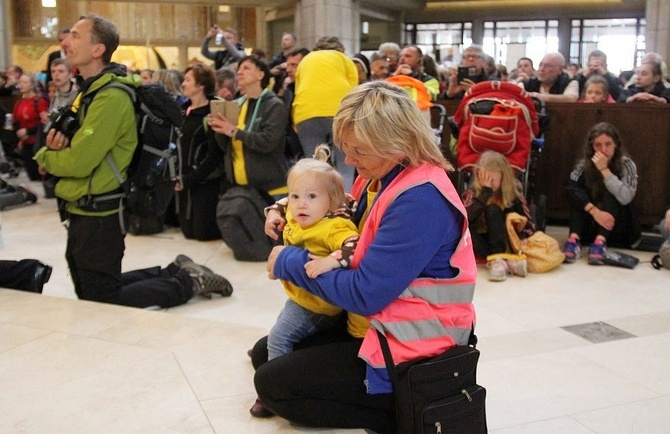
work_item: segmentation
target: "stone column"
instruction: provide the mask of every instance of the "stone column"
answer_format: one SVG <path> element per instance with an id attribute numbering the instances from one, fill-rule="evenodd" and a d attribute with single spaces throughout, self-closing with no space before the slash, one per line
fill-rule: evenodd
<path id="1" fill-rule="evenodd" d="M 295 26 L 296 35 L 306 48 L 311 49 L 315 42 L 322 36 L 337 36 L 346 48 L 346 54 L 351 55 L 359 51 L 360 47 L 359 37 L 360 29 L 360 11 L 358 2 L 353 0 L 299 0 L 296 5 Z"/>
<path id="2" fill-rule="evenodd" d="M 8 26 L 7 18 L 9 10 L 8 9 L 8 5 L 6 0 L 0 0 L 0 70 L 5 70 L 10 64 L 11 52 L 11 45 L 10 34 Z"/>
<path id="3" fill-rule="evenodd" d="M 645 39 L 647 52 L 653 51 L 658 53 L 665 59 L 666 63 L 670 63 L 670 3 L 666 0 L 646 0 L 646 34 Z"/>

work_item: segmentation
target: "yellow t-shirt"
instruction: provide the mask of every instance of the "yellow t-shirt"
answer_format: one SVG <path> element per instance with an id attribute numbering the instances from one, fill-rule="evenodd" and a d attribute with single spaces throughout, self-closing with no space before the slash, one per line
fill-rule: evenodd
<path id="1" fill-rule="evenodd" d="M 320 117 L 334 117 L 341 103 L 342 98 L 358 85 L 358 75 L 355 63 L 344 54 L 335 50 L 321 50 L 310 52 L 300 63 L 296 71 L 295 96 L 292 107 L 294 126 L 305 120 Z"/>
<path id="2" fill-rule="evenodd" d="M 283 232 L 284 244 L 303 248 L 318 256 L 326 256 L 342 247 L 343 243 L 350 237 L 358 235 L 356 228 L 351 220 L 341 217 L 326 218 L 307 228 L 303 228 L 293 219 L 289 209 L 287 207 L 286 216 L 286 224 Z M 302 307 L 315 313 L 333 316 L 341 312 L 341 308 L 330 304 L 319 297 L 287 281 L 282 281 L 289 298 Z"/>
<path id="3" fill-rule="evenodd" d="M 363 316 L 351 312 L 347 312 L 347 330 L 350 335 L 357 338 L 363 338 L 367 332 L 370 325 L 368 320 Z M 367 206 L 358 227 L 359 231 L 362 232 L 365 223 L 369 214 L 369 212 L 379 189 L 379 181 L 372 181 L 366 190 L 367 200 Z"/>

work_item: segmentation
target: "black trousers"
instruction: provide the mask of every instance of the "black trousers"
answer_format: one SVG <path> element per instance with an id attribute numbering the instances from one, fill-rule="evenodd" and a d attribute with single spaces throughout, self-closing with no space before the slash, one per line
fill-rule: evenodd
<path id="1" fill-rule="evenodd" d="M 183 304 L 193 297 L 193 282 L 188 273 L 171 264 L 164 268 L 156 267 L 121 273 L 121 264 L 125 249 L 124 238 L 120 228 L 119 214 L 114 214 L 104 217 L 95 217 L 70 214 L 66 257 L 77 296 L 81 299 L 143 308 L 151 306 L 171 307 Z"/>
<path id="2" fill-rule="evenodd" d="M 297 424 L 313 427 L 346 428 L 367 428 L 381 434 L 396 433 L 394 398 L 393 393 L 372 395 L 367 394 L 364 382 L 366 375 L 366 363 L 357 356 L 362 340 L 349 337 L 344 325 L 313 336 L 296 345 L 296 351 L 267 362 L 267 337 L 258 341 L 252 352 L 252 362 L 257 370 L 254 379 L 256 390 L 263 404 L 275 414 Z"/>
<path id="3" fill-rule="evenodd" d="M 0 260 L 0 287 L 23 290 L 29 290 L 31 289 L 37 267 L 40 263 L 38 260 L 31 259 L 18 260 L 20 261 L 8 260 Z"/>
<path id="4" fill-rule="evenodd" d="M 640 239 L 641 235 L 641 231 L 638 220 L 633 208 L 632 204 L 625 205 L 621 205 L 612 194 L 606 191 L 603 197 L 602 204 L 598 205 L 600 209 L 609 213 L 615 218 L 615 224 L 613 230 L 608 230 L 599 225 L 593 218 L 591 214 L 580 208 L 570 205 L 570 218 L 569 223 L 570 233 L 574 233 L 578 234 L 582 244 L 589 244 L 593 242 L 597 235 L 602 235 L 606 239 L 608 246 L 629 247 Z"/>
<path id="5" fill-rule="evenodd" d="M 473 241 L 473 249 L 476 256 L 481 258 L 485 258 L 490 255 L 498 253 L 504 253 L 507 249 L 507 235 L 505 223 L 506 219 L 505 213 L 496 205 L 488 205 L 484 210 L 487 232 L 483 233 L 471 232 L 471 236 Z"/>
<path id="6" fill-rule="evenodd" d="M 213 179 L 198 184 L 180 193 L 180 199 L 178 217 L 179 215 L 179 224 L 184 235 L 188 239 L 194 239 L 202 241 L 221 239 L 221 237 L 216 220 L 216 211 L 220 190 L 220 179 Z"/>

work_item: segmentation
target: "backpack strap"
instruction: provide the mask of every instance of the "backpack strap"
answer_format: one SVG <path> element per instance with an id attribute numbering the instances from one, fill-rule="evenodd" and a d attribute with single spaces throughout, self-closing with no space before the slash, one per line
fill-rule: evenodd
<path id="1" fill-rule="evenodd" d="M 115 191 L 95 196 L 91 195 L 90 191 L 93 172 L 89 181 L 89 192 L 86 198 L 81 198 L 78 202 L 84 199 L 94 202 L 119 201 L 119 215 L 120 227 L 123 234 L 127 232 L 125 226 L 125 222 L 123 217 L 124 203 L 124 199 L 128 197 L 130 186 L 128 180 L 124 180 L 116 164 L 111 156 L 111 151 L 105 155 L 105 160 L 110 167 L 120 185 L 121 192 Z M 136 97 L 134 89 L 127 85 L 112 81 L 104 85 L 92 92 L 86 94 L 82 96 L 79 111 L 83 119 L 85 118 L 88 107 L 92 102 L 95 96 L 101 91 L 106 88 L 118 88 L 124 90 L 129 96 L 134 108 L 136 103 Z"/>

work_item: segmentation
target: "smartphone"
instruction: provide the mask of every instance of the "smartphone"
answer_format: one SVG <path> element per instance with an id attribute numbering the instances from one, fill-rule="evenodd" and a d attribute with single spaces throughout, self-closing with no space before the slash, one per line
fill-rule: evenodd
<path id="1" fill-rule="evenodd" d="M 217 33 L 216 37 L 215 38 L 215 44 L 218 45 L 222 45 L 223 43 L 223 37 L 224 37 L 223 33 Z"/>
<path id="2" fill-rule="evenodd" d="M 458 66 L 458 83 L 461 83 L 465 79 L 469 79 L 477 83 L 478 79 L 476 67 Z"/>

